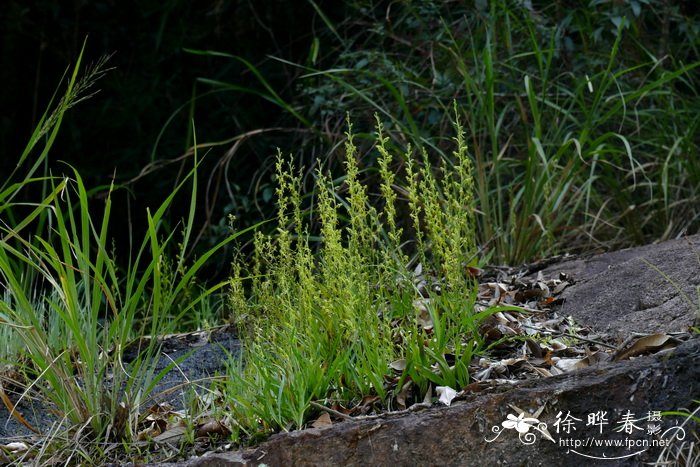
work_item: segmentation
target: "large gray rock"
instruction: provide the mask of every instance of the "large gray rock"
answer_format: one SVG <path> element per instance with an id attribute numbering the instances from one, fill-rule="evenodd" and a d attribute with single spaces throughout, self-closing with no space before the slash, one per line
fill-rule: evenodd
<path id="1" fill-rule="evenodd" d="M 636 465 L 657 460 L 663 448 L 643 446 L 665 437 L 660 433 L 681 422 L 683 418 L 663 418 L 655 424 L 662 429 L 654 435 L 647 432 L 654 422 L 638 420 L 655 411 L 672 411 L 691 406 L 693 400 L 700 400 L 700 339 L 697 334 L 674 350 L 615 363 L 606 363 L 551 378 L 493 387 L 468 396 L 449 407 L 437 407 L 414 412 L 339 423 L 323 429 L 311 429 L 276 435 L 254 448 L 205 456 L 184 463 L 189 466 L 294 465 L 394 465 L 482 466 L 487 465 L 557 466 L 602 465 L 609 466 Z M 545 278 L 565 273 L 576 281 L 564 293 L 565 301 L 557 313 L 570 315 L 580 324 L 624 338 L 632 332 L 660 333 L 687 331 L 699 314 L 698 289 L 700 279 L 700 235 L 683 239 L 554 264 L 540 270 Z M 532 444 L 523 444 L 514 430 L 503 430 L 501 422 L 518 413 L 513 406 L 533 414 L 540 410 L 539 420 L 546 423 L 554 443 L 532 428 L 535 438 Z M 566 413 L 579 420 L 577 430 L 570 434 L 558 433 L 555 425 Z M 576 440 L 591 443 L 595 440 L 641 444 L 631 449 L 625 447 L 571 446 Z M 610 422 L 601 433 L 586 424 L 590 414 L 605 412 Z M 615 432 L 613 427 L 626 413 L 637 419 L 631 433 Z M 696 425 L 685 426 L 686 442 L 691 441 Z M 502 432 L 494 442 L 486 441 L 495 437 L 492 427 L 501 428 Z"/>
<path id="2" fill-rule="evenodd" d="M 544 277 L 555 277 L 560 273 L 566 273 L 577 282 L 562 293 L 565 302 L 559 311 L 563 314 L 570 315 L 579 323 L 590 326 L 598 331 L 612 333 L 626 338 L 631 332 L 650 333 L 687 331 L 700 314 L 700 234 L 685 238 L 593 256 L 589 258 L 561 262 L 547 267 L 541 271 Z"/>
<path id="3" fill-rule="evenodd" d="M 659 447 L 646 448 L 642 444 L 662 437 L 646 434 L 647 421 L 634 422 L 644 430 L 628 434 L 613 431 L 613 424 L 629 412 L 637 418 L 646 416 L 649 411 L 677 410 L 700 398 L 700 366 L 697 361 L 700 350 L 700 339 L 695 338 L 682 345 L 670 354 L 643 357 L 601 368 L 593 367 L 570 374 L 529 382 L 513 387 L 496 387 L 446 407 L 395 416 L 387 415 L 369 420 L 344 422 L 322 429 L 309 429 L 275 436 L 255 448 L 201 457 L 179 465 L 203 467 L 226 466 L 429 466 L 579 466 L 583 465 L 634 466 L 657 459 L 661 452 Z M 554 443 L 533 430 L 532 444 L 524 444 L 513 430 L 502 429 L 501 423 L 516 413 L 512 405 L 532 413 L 543 407 L 539 420 L 546 423 Z M 641 444 L 633 449 L 602 447 L 573 447 L 576 440 L 590 443 L 592 438 Z M 601 435 L 595 428 L 585 426 L 588 414 L 605 410 L 610 422 Z M 576 431 L 558 433 L 555 424 L 557 413 L 568 414 L 578 420 Z M 678 419 L 663 418 L 658 424 L 663 431 L 675 425 Z M 502 433 L 495 441 L 487 442 L 496 437 L 492 427 L 501 428 Z M 690 428 L 684 430 L 686 442 L 691 439 Z"/>

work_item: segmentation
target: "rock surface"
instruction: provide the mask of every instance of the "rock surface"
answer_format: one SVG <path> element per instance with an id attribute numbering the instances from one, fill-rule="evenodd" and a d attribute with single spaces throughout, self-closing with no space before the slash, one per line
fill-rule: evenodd
<path id="1" fill-rule="evenodd" d="M 634 465 L 657 460 L 671 451 L 658 446 L 661 440 L 671 440 L 675 426 L 683 423 L 684 418 L 664 417 L 655 421 L 653 412 L 692 409 L 692 400 L 700 400 L 700 338 L 696 335 L 675 349 L 620 362 L 602 364 L 563 375 L 516 385 L 495 386 L 475 394 L 468 394 L 450 407 L 435 407 L 423 410 L 344 422 L 320 429 L 311 429 L 276 435 L 254 448 L 205 456 L 175 465 L 199 466 L 370 465 L 441 465 L 448 466 L 521 465 L 525 466 Z M 682 239 L 553 264 L 540 270 L 543 276 L 550 277 L 565 273 L 576 281 L 564 292 L 565 302 L 558 312 L 572 316 L 580 324 L 602 332 L 612 333 L 622 340 L 633 332 L 667 333 L 688 331 L 700 314 L 700 235 Z M 516 429 L 506 429 L 502 423 L 511 420 L 509 427 L 524 427 L 526 422 L 509 419 L 518 415 L 519 408 L 545 424 L 552 440 L 534 428 L 538 424 L 530 420 L 528 432 L 519 437 Z M 697 425 L 684 425 L 685 442 L 697 435 Z M 633 447 L 592 446 L 594 442 L 623 443 Z M 587 425 L 597 416 L 608 424 Z M 674 440 L 670 449 L 678 449 L 682 441 Z M 573 422 L 566 433 L 567 420 Z M 626 419 L 631 423 L 618 425 Z M 615 431 L 620 426 L 626 430 Z"/>
<path id="2" fill-rule="evenodd" d="M 632 332 L 651 333 L 687 331 L 700 312 L 700 235 L 598 255 L 589 258 L 561 262 L 544 268 L 541 272 L 546 277 L 554 277 L 562 272 L 572 277 L 577 282 L 562 293 L 565 303 L 559 311 L 572 316 L 576 321 L 599 331 L 626 337 Z"/>
<path id="3" fill-rule="evenodd" d="M 700 346 L 700 339 L 695 338 L 682 345 L 671 354 L 644 357 L 603 368 L 592 367 L 569 375 L 563 375 L 510 388 L 499 388 L 472 396 L 449 407 L 442 407 L 396 416 L 388 415 L 368 420 L 344 422 L 324 429 L 309 429 L 275 436 L 253 449 L 210 455 L 178 465 L 205 467 L 224 466 L 354 466 L 377 465 L 407 466 L 422 465 L 458 466 L 516 465 L 521 466 L 639 465 L 643 462 L 655 460 L 660 453 L 660 448 L 574 447 L 573 443 L 595 437 L 600 440 L 627 440 L 642 443 L 657 438 L 637 429 L 631 434 L 613 432 L 613 423 L 628 413 L 644 418 L 649 410 L 675 410 L 700 397 L 700 368 L 697 363 Z M 554 442 L 545 439 L 541 433 L 531 429 L 532 438 L 519 439 L 515 430 L 503 429 L 501 423 L 514 413 L 513 406 L 531 412 L 544 408 L 539 420 L 546 423 Z M 610 423 L 600 435 L 596 427 L 585 427 L 588 413 L 604 410 Z M 570 434 L 558 433 L 554 423 L 559 412 L 579 419 Z M 658 423 L 666 430 L 676 422 L 665 418 Z M 647 422 L 640 421 L 635 424 L 646 430 Z M 498 437 L 493 428 L 503 431 Z"/>

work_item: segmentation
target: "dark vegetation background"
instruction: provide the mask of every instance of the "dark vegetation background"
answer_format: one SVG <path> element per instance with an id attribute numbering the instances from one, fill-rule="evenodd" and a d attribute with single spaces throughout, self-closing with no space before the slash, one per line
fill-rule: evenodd
<path id="1" fill-rule="evenodd" d="M 408 109 L 395 109 L 398 118 L 407 111 L 425 135 L 450 132 L 443 109 L 435 104 L 435 95 L 445 102 L 463 98 L 465 91 L 445 64 L 449 57 L 438 53 L 445 40 L 442 25 L 449 24 L 464 38 L 476 33 L 494 11 L 488 1 L 324 1 L 320 0 L 214 1 L 74 1 L 70 2 L 6 0 L 1 7 L 2 63 L 0 70 L 0 174 L 9 173 L 69 64 L 74 60 L 87 36 L 86 64 L 113 52 L 108 66 L 115 67 L 97 85 L 101 92 L 68 114 L 51 157 L 52 171 L 64 171 L 63 160 L 78 168 L 89 186 L 107 185 L 113 177 L 125 188 L 114 198 L 123 223 L 112 226 L 116 245 L 129 242 L 129 218 L 137 230 L 144 224 L 143 207 L 158 205 L 192 161 L 185 156 L 193 141 L 188 121 L 194 118 L 198 143 L 222 141 L 260 130 L 256 135 L 212 147 L 199 174 L 203 187 L 200 202 L 202 242 L 210 245 L 227 233 L 229 214 L 237 216 L 236 226 L 244 227 L 271 216 L 275 209 L 270 168 L 277 147 L 303 161 L 329 155 L 344 131 L 344 113 L 350 110 L 359 131 L 371 131 L 373 106 L 348 94 L 346 88 L 323 79 L 299 79 L 305 71 L 293 63 L 323 69 L 342 67 L 369 69 L 393 82 L 416 80 L 426 91 L 411 94 Z M 603 64 L 615 37 L 617 21 L 626 16 L 630 21 L 620 56 L 622 61 L 644 60 L 644 46 L 658 56 L 673 54 L 669 68 L 698 60 L 698 4 L 694 1 L 587 1 L 500 1 L 504 7 L 527 9 L 537 25 L 558 26 L 557 65 L 583 75 L 590 66 Z M 188 53 L 186 49 L 212 50 L 238 56 L 252 63 L 254 70 L 239 60 Z M 239 92 L 206 93 L 213 88 L 198 77 L 240 86 Z M 443 72 L 441 81 L 418 81 L 429 66 Z M 221 254 L 219 263 L 211 266 L 211 275 L 226 274 L 228 259 Z M 679 93 L 694 96 L 693 80 L 676 85 Z M 387 90 L 378 88 L 372 98 L 384 105 Z M 279 101 L 274 103 L 256 71 L 277 94 Z M 652 241 L 659 233 L 650 231 L 634 241 Z M 280 109 L 280 101 L 290 105 L 299 115 Z M 182 213 L 173 211 L 169 219 L 174 226 Z"/>
<path id="2" fill-rule="evenodd" d="M 64 161 L 78 168 L 89 187 L 108 184 L 114 175 L 117 183 L 126 183 L 127 192 L 114 198 L 120 205 L 117 212 L 126 213 L 127 199 L 131 201 L 130 215 L 136 228 L 143 228 L 145 206 L 157 206 L 175 185 L 184 168 L 192 167 L 190 158 L 180 163 L 164 163 L 180 158 L 193 143 L 187 120 L 194 118 L 199 142 L 217 141 L 260 128 L 287 126 L 290 119 L 269 101 L 244 93 L 221 93 L 199 100 L 195 114 L 190 114 L 192 98 L 206 91 L 194 81 L 199 77 L 232 81 L 241 86 L 254 87 L 258 84 L 252 73 L 233 61 L 189 54 L 185 48 L 219 51 L 238 55 L 254 63 L 274 88 L 288 97 L 295 93 L 292 84 L 298 71 L 268 59 L 272 55 L 294 62 L 305 60 L 314 31 L 319 34 L 319 20 L 310 2 L 281 0 L 253 1 L 74 1 L 70 2 L 9 0 L 1 6 L 2 53 L 0 106 L 3 110 L 0 128 L 0 173 L 10 173 L 33 129 L 55 91 L 63 92 L 58 80 L 76 58 L 87 36 L 86 64 L 97 61 L 103 54 L 113 54 L 107 65 L 114 68 L 96 86 L 100 93 L 67 114 L 51 159 L 53 171 L 66 171 L 58 161 Z M 251 225 L 269 213 L 270 198 L 257 199 L 257 178 L 264 163 L 278 147 L 290 147 L 288 134 L 272 132 L 263 138 L 249 138 L 238 152 L 226 177 L 235 198 L 218 202 L 214 193 L 207 194 L 215 204 L 205 213 L 206 199 L 201 199 L 202 222 L 221 223 L 231 211 L 239 217 L 240 225 Z M 231 145 L 211 152 L 199 175 L 205 181 L 216 172 L 217 162 Z M 343 17 L 341 2 L 320 2 L 318 6 L 334 5 L 325 12 L 332 18 Z M 115 241 L 124 243 L 129 235 L 125 223 L 113 226 Z M 214 241 L 222 232 L 210 229 L 202 232 Z M 159 161 L 146 175 L 138 178 L 144 169 Z M 174 212 L 170 218 L 176 223 L 179 214 Z"/>

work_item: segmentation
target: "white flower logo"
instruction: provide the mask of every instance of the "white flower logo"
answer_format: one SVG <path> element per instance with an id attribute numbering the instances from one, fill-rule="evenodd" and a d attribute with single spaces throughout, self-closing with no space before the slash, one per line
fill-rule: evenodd
<path id="1" fill-rule="evenodd" d="M 525 418 L 524 412 L 518 415 L 517 417 L 511 414 L 507 416 L 508 420 L 502 422 L 502 426 L 507 429 L 511 429 L 515 428 L 518 432 L 524 434 L 529 432 L 530 428 L 533 428 L 535 425 L 540 423 L 537 418 Z"/>
<path id="2" fill-rule="evenodd" d="M 530 432 L 531 429 L 537 431 L 546 439 L 555 442 L 547 430 L 547 424 L 533 417 L 526 417 L 524 412 L 520 412 L 518 416 L 511 414 L 507 414 L 507 419 L 501 423 L 502 427 L 507 430 L 515 429 L 522 444 L 529 445 L 534 444 L 537 438 L 535 434 Z M 490 430 L 497 435 L 492 440 L 485 439 L 488 443 L 495 441 L 505 430 L 496 425 Z"/>

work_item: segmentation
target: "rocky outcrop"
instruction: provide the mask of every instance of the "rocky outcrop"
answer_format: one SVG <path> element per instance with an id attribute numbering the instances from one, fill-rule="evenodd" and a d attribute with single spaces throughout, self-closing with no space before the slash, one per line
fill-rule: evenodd
<path id="1" fill-rule="evenodd" d="M 700 351 L 700 339 L 694 338 L 667 354 L 643 357 L 601 368 L 593 367 L 573 373 L 512 387 L 495 387 L 446 407 L 433 408 L 408 414 L 388 415 L 366 420 L 343 422 L 323 429 L 310 429 L 277 435 L 253 449 L 209 455 L 189 461 L 186 465 L 202 467 L 227 466 L 364 466 L 368 465 L 405 466 L 425 465 L 454 466 L 484 466 L 488 465 L 521 466 L 639 465 L 656 459 L 662 454 L 663 448 L 645 446 L 661 439 L 670 440 L 675 431 L 667 431 L 684 419 L 661 417 L 661 421 L 636 420 L 647 416 L 649 411 L 679 410 L 700 397 L 700 367 L 697 362 Z M 514 406 L 533 414 L 541 410 L 538 420 L 545 423 L 551 440 L 533 427 L 519 438 L 517 430 L 504 428 L 502 423 L 518 413 Z M 630 413 L 635 420 L 632 433 L 615 432 L 616 424 Z M 608 425 L 585 426 L 591 413 L 605 413 Z M 632 447 L 591 446 L 594 439 L 602 443 L 609 441 L 636 445 Z M 692 439 L 691 428 L 686 426 L 683 433 L 686 441 Z M 648 425 L 659 425 L 658 433 L 648 434 Z M 569 433 L 565 433 L 565 419 L 571 421 Z"/>
<path id="2" fill-rule="evenodd" d="M 597 255 L 588 258 L 561 262 L 545 268 L 540 272 L 546 277 L 564 273 L 574 278 L 576 283 L 563 292 L 564 303 L 558 312 L 570 315 L 579 323 L 590 326 L 600 332 L 606 332 L 625 337 L 632 332 L 650 333 L 687 331 L 700 315 L 700 234 L 662 243 Z"/>
<path id="3" fill-rule="evenodd" d="M 634 333 L 665 333 L 686 332 L 686 340 L 674 349 L 622 361 L 602 363 L 559 376 L 516 384 L 493 385 L 465 395 L 449 407 L 439 407 L 341 422 L 328 427 L 275 435 L 255 448 L 223 453 L 214 453 L 183 463 L 189 466 L 292 465 L 433 465 L 449 466 L 520 465 L 526 466 L 632 465 L 681 457 L 678 466 L 689 460 L 681 458 L 691 442 L 697 442 L 697 426 L 678 416 L 659 416 L 661 412 L 695 408 L 700 397 L 700 339 L 695 332 L 688 332 L 700 313 L 700 235 L 664 243 L 556 263 L 538 271 L 547 278 L 564 273 L 575 282 L 561 294 L 565 299 L 558 312 L 570 316 L 579 324 L 623 340 Z"/>

